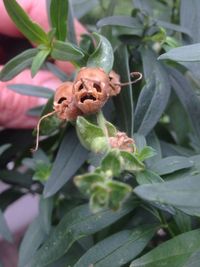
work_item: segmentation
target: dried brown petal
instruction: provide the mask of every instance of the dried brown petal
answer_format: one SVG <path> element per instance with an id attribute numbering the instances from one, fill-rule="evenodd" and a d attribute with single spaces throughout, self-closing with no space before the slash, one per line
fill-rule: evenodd
<path id="1" fill-rule="evenodd" d="M 64 120 L 74 120 L 78 117 L 77 116 L 82 114 L 82 113 L 76 106 L 74 100 L 73 92 L 72 91 L 73 87 L 73 83 L 71 82 L 66 82 L 57 88 L 57 89 L 55 93 L 54 100 L 54 109 L 59 119 Z"/>
<path id="2" fill-rule="evenodd" d="M 116 72 L 112 70 L 109 74 L 110 84 L 110 96 L 115 96 L 120 93 L 121 89 L 120 81 L 120 77 Z"/>
<path id="3" fill-rule="evenodd" d="M 100 68 L 84 67 L 79 72 L 74 82 L 73 89 L 73 91 L 75 99 L 75 103 L 78 108 L 85 114 L 88 114 L 98 112 L 109 98 L 109 79 L 108 75 L 104 72 L 104 70 Z"/>
<path id="4" fill-rule="evenodd" d="M 116 135 L 117 136 L 111 137 L 109 137 L 109 142 L 112 148 L 119 148 L 117 149 L 123 150 L 129 152 L 134 152 L 134 145 L 135 143 L 133 139 L 128 137 L 126 133 L 118 131 Z"/>

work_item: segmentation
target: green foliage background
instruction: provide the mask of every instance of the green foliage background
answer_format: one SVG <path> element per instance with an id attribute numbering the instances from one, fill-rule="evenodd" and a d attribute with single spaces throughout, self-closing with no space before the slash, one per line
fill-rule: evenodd
<path id="1" fill-rule="evenodd" d="M 103 109 L 106 119 L 112 122 L 119 130 L 124 131 L 135 140 L 140 157 L 144 157 L 145 169 L 121 172 L 118 180 L 132 187 L 132 194 L 117 211 L 106 209 L 93 213 L 89 206 L 87 197 L 78 190 L 73 181 L 73 176 L 85 174 L 93 166 L 98 166 L 103 156 L 87 150 L 77 136 L 74 126 L 69 123 L 62 125 L 55 117 L 44 122 L 41 131 L 46 137 L 40 144 L 40 148 L 33 156 L 30 152 L 34 139 L 31 130 L 11 130 L 5 129 L 0 131 L 0 179 L 11 187 L 0 194 L 0 233 L 7 240 L 12 242 L 12 237 L 2 214 L 8 206 L 27 193 L 40 194 L 39 215 L 30 225 L 21 243 L 19 250 L 19 267 L 31 266 L 36 267 L 82 266 L 109 267 L 124 266 L 165 267 L 200 267 L 200 261 L 200 139 L 200 101 L 199 97 L 200 83 L 199 75 L 200 43 L 200 2 L 196 0 L 135 0 L 131 1 L 63 0 L 47 1 L 52 29 L 49 33 L 45 33 L 42 28 L 31 21 L 15 1 L 4 0 L 7 11 L 22 33 L 38 47 L 23 52 L 8 62 L 0 73 L 1 82 L 9 80 L 26 68 L 31 68 L 32 76 L 37 75 L 37 71 L 41 68 L 49 69 L 63 81 L 72 79 L 52 64 L 52 59 L 71 61 L 77 69 L 83 66 L 101 66 L 108 72 L 113 68 L 121 77 L 122 82 L 128 81 L 130 71 L 141 71 L 144 76 L 142 81 L 134 85 L 126 86 L 120 95 L 109 101 Z M 37 116 L 52 111 L 52 91 L 48 88 L 35 87 L 25 84 L 8 87 L 20 93 L 50 99 L 45 107 L 30 110 L 29 114 Z M 90 32 L 97 32 L 83 37 L 79 45 L 74 36 L 73 18 L 75 14 Z M 145 157 L 146 145 L 151 147 L 157 152 L 149 158 Z M 90 143 L 95 136 L 93 127 L 86 133 Z M 11 171 L 7 166 L 11 161 L 14 165 Z"/>

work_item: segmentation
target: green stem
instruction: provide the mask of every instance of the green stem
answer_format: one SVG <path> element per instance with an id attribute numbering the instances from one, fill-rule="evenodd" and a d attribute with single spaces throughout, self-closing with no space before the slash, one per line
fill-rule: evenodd
<path id="1" fill-rule="evenodd" d="M 169 225 L 165 217 L 161 211 L 159 211 L 159 215 L 161 223 L 162 223 L 164 228 L 166 228 L 171 236 L 171 237 L 175 237 L 175 235 Z"/>
<path id="2" fill-rule="evenodd" d="M 97 113 L 97 120 L 98 124 L 103 131 L 105 136 L 106 136 L 107 140 L 109 136 L 108 134 L 108 131 L 106 125 L 106 121 L 104 116 L 101 110 Z"/>
<path id="3" fill-rule="evenodd" d="M 97 122 L 99 126 L 103 131 L 104 135 L 105 135 L 108 146 L 107 151 L 109 151 L 110 145 L 109 140 L 109 136 L 108 131 L 106 125 L 106 120 L 101 110 L 97 113 Z"/>

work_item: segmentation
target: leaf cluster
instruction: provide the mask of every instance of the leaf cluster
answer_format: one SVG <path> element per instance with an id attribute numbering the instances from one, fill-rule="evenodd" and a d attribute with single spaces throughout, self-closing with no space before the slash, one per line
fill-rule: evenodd
<path id="1" fill-rule="evenodd" d="M 3 215 L 6 208 L 25 194 L 31 193 L 40 195 L 39 214 L 29 227 L 24 236 L 19 249 L 19 267 L 31 266 L 36 267 L 93 266 L 104 267 L 108 266 L 153 267 L 161 266 L 180 267 L 200 267 L 200 234 L 199 230 L 200 202 L 200 151 L 199 44 L 200 40 L 199 25 L 200 2 L 196 0 L 142 0 L 126 1 L 125 6 L 121 1 L 49 0 L 49 15 L 51 23 L 51 31 L 47 33 L 37 24 L 30 19 L 15 0 L 2 0 L 8 13 L 19 29 L 36 47 L 23 52 L 8 62 L 0 72 L 0 81 L 8 81 L 26 68 L 30 68 L 33 77 L 42 68 L 48 69 L 64 81 L 70 78 L 54 65 L 54 60 L 70 61 L 77 70 L 83 66 L 100 66 L 107 72 L 113 69 L 121 76 L 121 82 L 130 81 L 130 71 L 139 71 L 143 73 L 143 80 L 135 85 L 128 84 L 123 88 L 121 93 L 106 104 L 101 114 L 78 118 L 74 124 L 60 122 L 54 116 L 42 125 L 43 138 L 40 144 L 40 149 L 34 156 L 30 152 L 34 139 L 31 130 L 18 130 L 4 129 L 0 131 L 0 180 L 11 186 L 0 194 L 0 234 L 11 243 L 12 237 Z M 28 113 L 36 116 L 45 114 L 52 110 L 53 97 L 52 90 L 25 84 L 8 86 L 12 90 L 24 94 L 47 98 L 47 105 L 30 110 Z M 119 131 L 124 132 L 135 141 L 134 150 L 130 152 L 110 147 L 108 140 Z M 73 20 L 75 14 L 92 34 L 84 34 L 78 45 L 75 39 Z"/>

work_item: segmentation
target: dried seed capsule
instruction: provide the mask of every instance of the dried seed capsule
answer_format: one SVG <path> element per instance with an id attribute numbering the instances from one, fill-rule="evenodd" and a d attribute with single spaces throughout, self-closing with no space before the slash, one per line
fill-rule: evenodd
<path id="1" fill-rule="evenodd" d="M 100 68 L 84 67 L 79 72 L 74 82 L 73 89 L 73 91 L 75 99 L 75 103 L 78 108 L 85 114 L 88 114 L 98 112 L 106 102 L 108 100 L 109 96 L 109 79 L 108 75 L 104 72 L 104 70 Z"/>
<path id="2" fill-rule="evenodd" d="M 121 150 L 123 150 L 129 152 L 134 152 L 135 148 L 135 143 L 133 139 L 128 137 L 126 133 L 118 131 L 116 135 L 117 136 L 111 137 L 109 137 L 109 142 L 112 148 L 117 148 Z"/>
<path id="3" fill-rule="evenodd" d="M 76 105 L 75 106 L 74 97 L 72 91 L 73 87 L 73 83 L 71 82 L 66 82 L 57 88 L 57 89 L 55 93 L 53 107 L 59 119 L 64 120 L 74 120 L 78 117 L 77 116 L 82 114 L 82 112 L 78 109 Z"/>
<path id="4" fill-rule="evenodd" d="M 120 77 L 116 72 L 112 70 L 109 74 L 110 86 L 110 96 L 115 96 L 120 93 L 121 90 Z"/>

